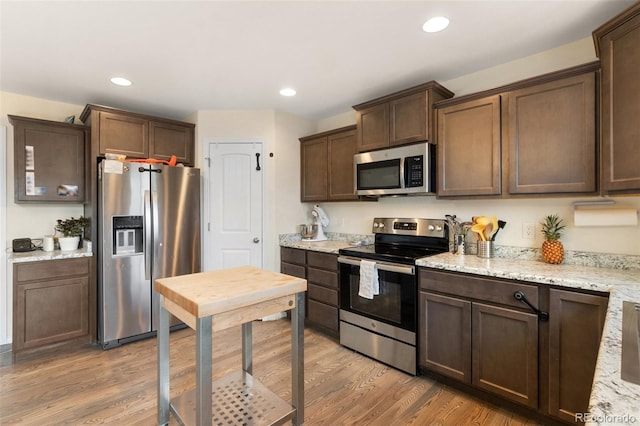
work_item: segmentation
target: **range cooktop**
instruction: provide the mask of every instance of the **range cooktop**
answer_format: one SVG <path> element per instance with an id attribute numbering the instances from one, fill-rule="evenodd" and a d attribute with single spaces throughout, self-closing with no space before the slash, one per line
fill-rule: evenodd
<path id="1" fill-rule="evenodd" d="M 339 250 L 340 255 L 393 263 L 414 264 L 416 259 L 442 253 L 448 251 L 448 231 L 445 221 L 437 219 L 395 218 L 375 218 L 373 224 L 373 232 L 375 236 L 375 244 L 357 247 L 351 247 Z"/>

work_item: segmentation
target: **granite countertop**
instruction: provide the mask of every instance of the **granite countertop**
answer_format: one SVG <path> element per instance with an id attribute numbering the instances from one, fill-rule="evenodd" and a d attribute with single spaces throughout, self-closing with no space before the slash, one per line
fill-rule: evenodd
<path id="1" fill-rule="evenodd" d="M 640 420 L 640 386 L 620 379 L 621 363 L 622 301 L 629 301 L 640 303 L 640 269 L 615 269 L 576 265 L 550 265 L 540 261 L 503 258 L 484 259 L 471 255 L 459 255 L 446 253 L 430 257 L 420 259 L 415 263 L 422 267 L 523 281 L 547 284 L 576 289 L 584 289 L 609 293 L 609 302 L 598 357 L 589 407 L 590 418 L 587 424 L 638 424 Z"/>
<path id="2" fill-rule="evenodd" d="M 369 244 L 373 244 L 373 235 L 346 234 L 336 233 L 327 233 L 328 240 L 324 241 L 317 241 L 303 240 L 300 234 L 282 234 L 279 238 L 281 247 L 285 247 L 309 250 L 337 254 L 340 249 L 348 247 Z"/>
<path id="3" fill-rule="evenodd" d="M 31 252 L 16 253 L 12 252 L 7 253 L 7 261 L 11 263 L 20 263 L 42 261 L 62 259 L 85 257 L 90 257 L 94 254 L 84 249 L 79 249 L 74 251 L 65 251 L 55 250 L 51 252 L 45 252 L 40 250 L 36 250 Z"/>
<path id="4" fill-rule="evenodd" d="M 302 249 L 315 251 L 329 253 L 337 254 L 340 249 L 355 245 L 345 241 L 320 241 L 316 242 L 303 240 L 299 240 L 297 241 L 291 241 L 281 242 L 279 246 L 285 247 Z"/>

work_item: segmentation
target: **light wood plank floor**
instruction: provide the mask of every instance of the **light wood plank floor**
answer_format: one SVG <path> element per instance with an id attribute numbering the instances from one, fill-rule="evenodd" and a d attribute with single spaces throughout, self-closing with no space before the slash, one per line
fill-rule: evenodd
<path id="1" fill-rule="evenodd" d="M 148 339 L 106 351 L 94 346 L 62 354 L 45 356 L 0 367 L 0 425 L 74 425 L 87 424 L 156 425 L 156 339 Z M 305 329 L 305 425 L 533 425 L 538 423 L 445 386 L 429 378 L 410 376 L 338 345 L 335 341 L 313 330 Z M 290 323 L 285 319 L 274 321 L 253 323 L 254 351 L 254 376 L 286 401 L 290 401 Z M 187 329 L 171 333 L 171 395 L 175 396 L 194 387 L 194 332 Z M 213 335 L 214 379 L 241 368 L 240 326 Z M 172 416 L 170 425 L 178 424 Z"/>

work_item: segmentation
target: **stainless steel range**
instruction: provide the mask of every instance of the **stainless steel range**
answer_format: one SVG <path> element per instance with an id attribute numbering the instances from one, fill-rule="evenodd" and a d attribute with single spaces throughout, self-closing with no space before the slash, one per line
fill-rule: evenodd
<path id="1" fill-rule="evenodd" d="M 444 220 L 435 219 L 401 218 L 377 218 L 373 220 L 374 245 L 348 248 L 339 250 L 340 298 L 340 344 L 411 374 L 416 374 L 417 358 L 417 321 L 418 289 L 415 265 L 416 259 L 448 251 L 448 229 Z M 377 277 L 377 286 L 372 284 L 372 275 Z M 377 295 L 371 288 L 377 287 Z"/>

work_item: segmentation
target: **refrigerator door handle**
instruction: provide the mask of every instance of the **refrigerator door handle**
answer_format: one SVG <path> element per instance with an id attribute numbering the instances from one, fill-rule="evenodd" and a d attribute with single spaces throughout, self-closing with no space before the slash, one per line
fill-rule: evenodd
<path id="1" fill-rule="evenodd" d="M 144 193 L 144 245 L 143 249 L 144 253 L 144 259 L 145 279 L 148 280 L 150 279 L 151 271 L 151 253 L 152 245 L 151 238 L 152 234 L 151 201 L 151 193 L 148 189 Z"/>
<path id="2" fill-rule="evenodd" d="M 150 247 L 152 251 L 150 255 L 150 265 L 154 266 L 153 270 L 150 269 L 151 279 L 160 278 L 157 274 L 155 267 L 158 260 L 156 257 L 158 255 L 157 248 L 162 246 L 160 240 L 161 236 L 159 233 L 159 218 L 158 195 L 157 191 L 151 191 L 151 214 L 152 218 L 151 222 L 152 226 L 150 234 Z M 153 289 L 153 282 L 151 282 L 151 286 Z"/>

